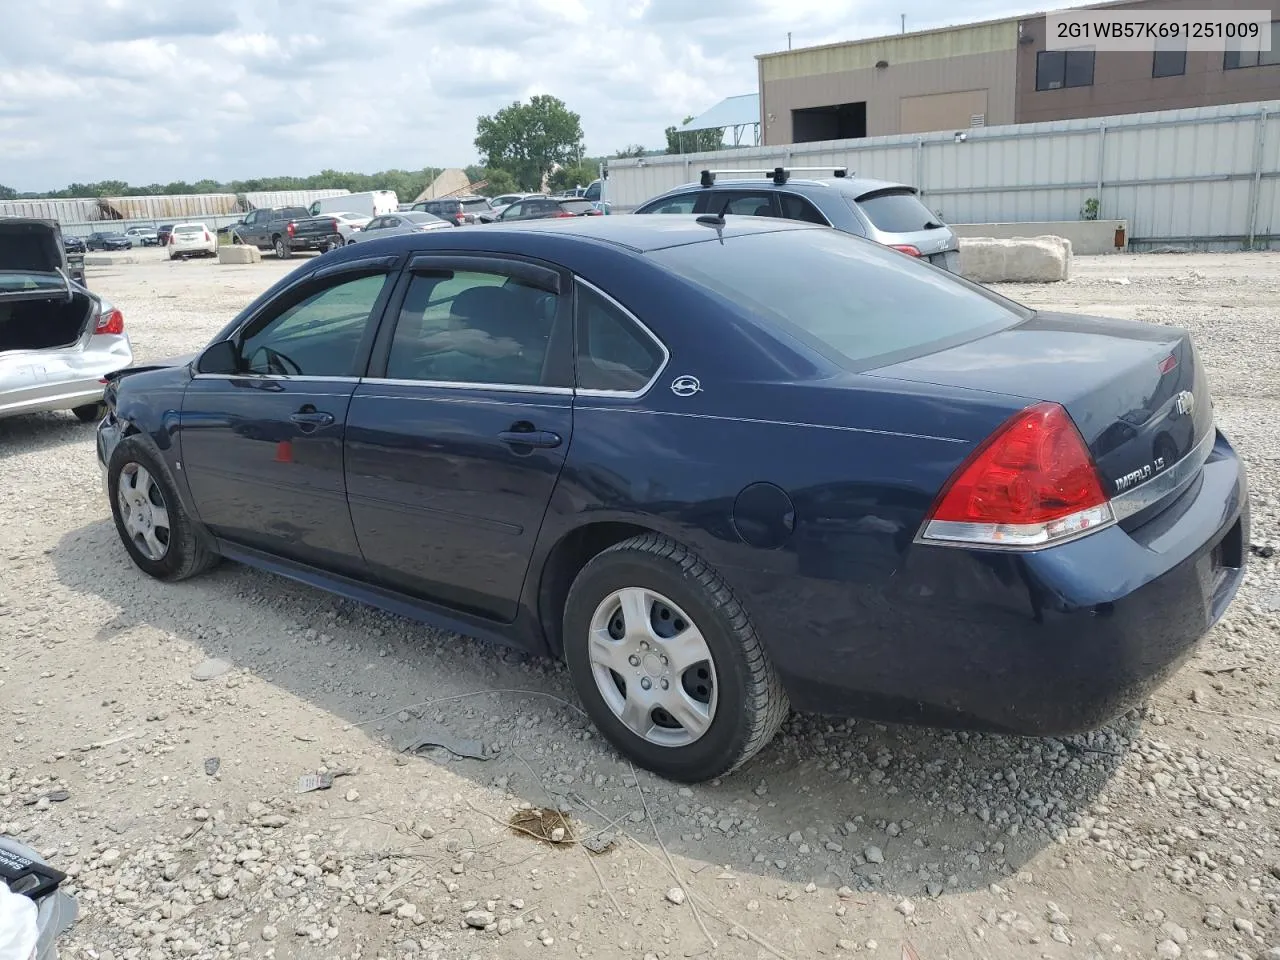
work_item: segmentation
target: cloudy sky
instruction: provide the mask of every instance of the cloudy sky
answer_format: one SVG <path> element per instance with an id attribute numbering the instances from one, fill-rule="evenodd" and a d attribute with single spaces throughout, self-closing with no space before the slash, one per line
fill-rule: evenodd
<path id="1" fill-rule="evenodd" d="M 0 53 L 0 183 L 28 192 L 111 178 L 139 183 L 313 173 L 325 168 L 365 171 L 475 163 L 475 118 L 536 93 L 554 93 L 582 116 L 588 153 L 609 153 L 631 143 L 660 147 L 663 129 L 727 96 L 756 90 L 755 54 L 786 48 L 788 30 L 796 47 L 899 31 L 899 6 L 908 10 L 908 30 L 1028 12 L 1039 7 L 1033 0 L 923 0 L 895 5 L 865 0 L 459 0 L 0 0 L 5 8 Z"/>

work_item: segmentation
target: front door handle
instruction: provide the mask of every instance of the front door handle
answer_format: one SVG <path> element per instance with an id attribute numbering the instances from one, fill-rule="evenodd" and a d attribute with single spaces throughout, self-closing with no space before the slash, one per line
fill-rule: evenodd
<path id="1" fill-rule="evenodd" d="M 312 410 L 302 410 L 291 415 L 290 420 L 296 424 L 313 427 L 333 425 L 335 417 L 330 413 Z"/>
<path id="2" fill-rule="evenodd" d="M 509 430 L 498 433 L 498 438 L 501 442 L 514 446 L 524 446 L 544 448 L 556 448 L 563 442 L 561 436 L 551 431 L 531 430 Z"/>

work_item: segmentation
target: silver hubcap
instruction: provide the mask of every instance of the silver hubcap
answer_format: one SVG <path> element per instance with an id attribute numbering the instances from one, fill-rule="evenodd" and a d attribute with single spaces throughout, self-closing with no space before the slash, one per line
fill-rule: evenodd
<path id="1" fill-rule="evenodd" d="M 718 687 L 711 653 L 701 632 L 689 617 L 665 596 L 644 588 L 628 587 L 610 594 L 598 606 L 591 620 L 589 658 L 598 690 L 611 710 L 631 732 L 651 743 L 667 747 L 682 747 L 694 742 L 707 732 L 715 716 Z"/>
<path id="2" fill-rule="evenodd" d="M 147 470 L 139 464 L 129 462 L 120 471 L 118 490 L 118 504 L 123 525 L 127 534 L 139 551 L 150 560 L 159 561 L 166 555 L 171 535 L 169 515 L 161 490 Z"/>

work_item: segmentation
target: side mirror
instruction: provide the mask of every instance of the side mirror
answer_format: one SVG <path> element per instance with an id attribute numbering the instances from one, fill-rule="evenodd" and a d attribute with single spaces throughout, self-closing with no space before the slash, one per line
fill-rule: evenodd
<path id="1" fill-rule="evenodd" d="M 205 349 L 196 362 L 196 373 L 233 375 L 239 372 L 239 352 L 235 342 L 228 340 L 224 340 L 213 343 Z"/>

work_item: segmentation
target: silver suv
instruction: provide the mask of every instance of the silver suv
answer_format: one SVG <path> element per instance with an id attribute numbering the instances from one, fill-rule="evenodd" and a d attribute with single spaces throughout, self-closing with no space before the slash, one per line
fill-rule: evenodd
<path id="1" fill-rule="evenodd" d="M 771 171 L 731 170 L 703 170 L 699 183 L 686 184 L 643 203 L 634 214 L 659 214 L 664 213 L 765 216 L 781 217 L 826 225 L 862 237 L 922 259 L 951 272 L 959 273 L 959 244 L 955 233 L 921 202 L 917 189 L 905 184 L 850 176 L 844 168 L 776 168 Z M 830 171 L 832 176 L 815 179 L 796 179 L 792 173 Z"/>

